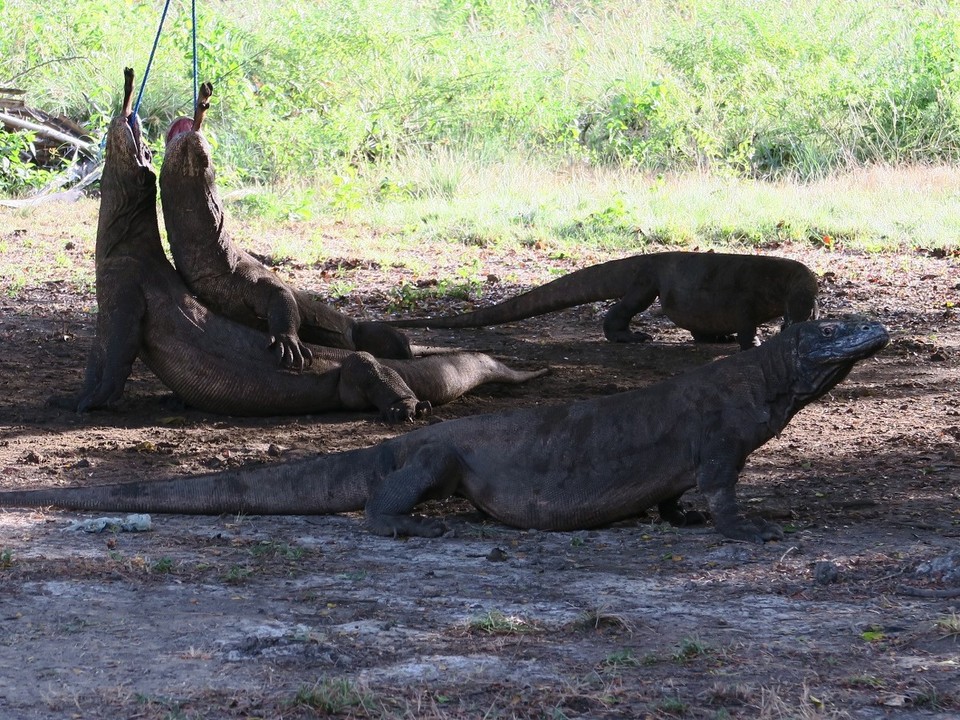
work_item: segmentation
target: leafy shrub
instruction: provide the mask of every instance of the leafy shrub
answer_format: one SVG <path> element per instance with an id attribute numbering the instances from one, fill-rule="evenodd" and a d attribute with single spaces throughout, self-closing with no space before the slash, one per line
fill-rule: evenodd
<path id="1" fill-rule="evenodd" d="M 7 133 L 0 132 L 0 194 L 17 195 L 42 186 L 49 181 L 51 173 L 37 168 L 31 161 L 36 154 L 34 143 L 36 139 L 35 133 L 31 131 Z"/>
<path id="2" fill-rule="evenodd" d="M 953 3 L 889 3 L 878 0 L 786 2 L 775 0 L 632 1 L 460 0 L 332 0 L 320 4 L 280 0 L 231 0 L 197 7 L 200 76 L 216 85 L 209 130 L 217 135 L 217 167 L 227 184 L 327 177 L 331 169 L 375 163 L 409 152 L 473 146 L 492 158 L 522 151 L 654 169 L 697 169 L 754 177 L 789 175 L 816 177 L 836 168 L 865 163 L 958 159 L 960 146 L 960 5 Z M 49 4 L 6 2 L 0 34 L 0 83 L 16 83 L 28 89 L 30 102 L 86 123 L 90 132 L 100 132 L 119 104 L 121 65 L 133 65 L 141 78 L 160 13 L 156 4 L 76 0 L 67 14 Z M 192 101 L 189 12 L 185 5 L 172 5 L 139 113 L 150 139 L 162 138 L 171 119 L 190 112 Z M 346 181 L 337 204 L 353 204 Z"/>

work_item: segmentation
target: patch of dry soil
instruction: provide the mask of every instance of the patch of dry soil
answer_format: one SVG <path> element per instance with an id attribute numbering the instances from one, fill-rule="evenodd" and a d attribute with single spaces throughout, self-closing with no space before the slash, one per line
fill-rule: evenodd
<path id="1" fill-rule="evenodd" d="M 881 355 L 860 365 L 832 395 L 801 412 L 783 434 L 751 456 L 739 487 L 746 508 L 787 525 L 787 540 L 759 546 L 728 542 L 710 530 L 678 530 L 659 524 L 655 515 L 606 529 L 567 533 L 522 532 L 487 521 L 460 501 L 427 506 L 427 512 L 448 517 L 452 530 L 444 538 L 395 540 L 369 536 L 360 517 L 193 517 L 154 515 L 152 532 L 88 534 L 64 528 L 87 514 L 0 510 L 0 717 L 269 717 L 344 716 L 434 718 L 515 717 L 755 717 L 956 718 L 960 712 L 960 606 L 958 573 L 950 570 L 960 548 L 960 397 L 957 392 L 960 333 L 950 304 L 958 301 L 960 279 L 956 259 L 909 255 L 864 256 L 792 247 L 775 251 L 805 261 L 822 275 L 825 315 L 865 313 L 887 323 L 894 341 Z M 49 396 L 78 390 L 93 328 L 92 298 L 52 282 L 0 300 L 0 487 L 101 483 L 134 477 L 153 478 L 365 446 L 404 431 L 358 413 L 242 421 L 181 407 L 146 369 L 139 365 L 117 410 L 81 416 L 45 404 Z M 520 367 L 552 366 L 553 374 L 522 387 L 487 387 L 435 412 L 439 419 L 605 394 L 646 384 L 735 351 L 732 346 L 699 346 L 653 311 L 643 319 L 657 340 L 632 347 L 603 341 L 598 304 L 488 330 L 418 333 L 420 343 L 486 350 Z M 375 317 L 387 314 L 387 293 L 405 271 L 356 262 L 357 292 L 345 310 Z M 485 273 L 517 276 L 524 287 L 550 279 L 535 248 L 526 255 L 485 258 Z M 283 268 L 301 286 L 323 290 L 323 267 Z M 484 303 L 515 293 L 521 287 L 492 283 Z"/>

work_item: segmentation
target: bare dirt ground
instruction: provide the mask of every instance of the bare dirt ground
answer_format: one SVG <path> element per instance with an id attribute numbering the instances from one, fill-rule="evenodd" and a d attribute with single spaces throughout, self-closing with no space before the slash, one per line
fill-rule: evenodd
<path id="1" fill-rule="evenodd" d="M 523 532 L 485 520 L 460 501 L 427 506 L 426 512 L 447 517 L 452 531 L 441 539 L 390 540 L 369 535 L 358 515 L 323 517 L 193 517 L 154 515 L 151 532 L 90 534 L 64 528 L 91 514 L 5 510 L 0 516 L 0 718 L 228 718 L 337 716 L 433 718 L 725 718 L 955 718 L 960 716 L 960 396 L 957 392 L 960 334 L 952 304 L 960 302 L 958 258 L 915 253 L 875 256 L 791 246 L 766 251 L 803 260 L 821 274 L 825 315 L 866 314 L 887 323 L 894 341 L 823 401 L 802 411 L 781 436 L 751 456 L 738 490 L 746 508 L 786 525 L 788 539 L 760 546 L 726 541 L 711 530 L 678 530 L 660 524 L 655 514 L 605 529 L 567 533 Z M 81 416 L 46 405 L 48 396 L 78 390 L 93 328 L 92 296 L 53 280 L 0 298 L 0 487 L 95 483 L 167 476 L 354 448 L 406 431 L 357 413 L 240 421 L 183 408 L 145 368 L 139 365 L 117 410 Z M 735 351 L 735 346 L 699 346 L 653 311 L 642 320 L 657 340 L 631 347 L 602 340 L 599 304 L 487 330 L 416 333 L 419 343 L 485 350 L 520 367 L 551 366 L 553 374 L 520 387 L 488 386 L 434 412 L 442 420 L 512 407 L 585 398 L 648 384 Z M 359 288 L 343 308 L 373 317 L 388 314 L 389 290 L 412 275 L 403 269 L 376 266 L 348 248 L 336 248 L 342 259 L 310 268 L 286 264 L 279 270 L 299 284 L 323 292 L 332 267 L 357 265 L 346 273 Z M 489 282 L 484 303 L 549 279 L 546 248 L 483 256 L 484 273 L 518 277 L 518 284 Z M 9 255 L 30 232 L 29 220 L 9 215 L 0 231 Z M 419 247 L 416 253 L 447 277 L 456 261 Z M 88 252 L 96 227 L 83 221 Z M 608 257 L 593 253 L 567 269 Z"/>

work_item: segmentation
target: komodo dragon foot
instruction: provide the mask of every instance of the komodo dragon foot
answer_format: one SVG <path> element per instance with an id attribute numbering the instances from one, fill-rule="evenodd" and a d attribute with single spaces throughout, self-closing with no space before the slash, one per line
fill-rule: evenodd
<path id="1" fill-rule="evenodd" d="M 391 424 L 396 424 L 406 422 L 410 422 L 417 419 L 429 416 L 432 412 L 432 404 L 428 401 L 419 401 L 415 398 L 401 398 L 392 404 L 383 414 L 385 421 Z"/>
<path id="2" fill-rule="evenodd" d="M 754 517 L 749 518 L 738 517 L 731 521 L 722 522 L 716 518 L 714 523 L 718 532 L 727 537 L 735 540 L 739 540 L 761 544 L 770 540 L 782 540 L 784 536 L 783 531 L 779 525 Z"/>
<path id="3" fill-rule="evenodd" d="M 447 530 L 446 524 L 441 520 L 414 515 L 381 515 L 372 517 L 368 513 L 366 527 L 374 534 L 387 537 L 398 537 L 411 536 L 432 538 L 442 536 Z"/>
<path id="4" fill-rule="evenodd" d="M 622 343 L 640 343 L 647 342 L 653 339 L 653 335 L 639 331 L 612 331 L 604 333 L 608 341 Z"/>

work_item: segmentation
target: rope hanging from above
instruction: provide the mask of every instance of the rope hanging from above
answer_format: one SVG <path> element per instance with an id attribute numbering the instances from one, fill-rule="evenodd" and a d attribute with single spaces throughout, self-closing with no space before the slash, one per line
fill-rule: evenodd
<path id="1" fill-rule="evenodd" d="M 171 0 L 166 0 L 145 71 L 141 83 L 137 98 L 129 121 L 132 127 L 138 114 L 144 92 L 145 87 L 159 42 L 165 20 L 167 15 Z M 195 110 L 198 99 L 198 64 L 197 41 L 196 0 L 191 0 L 191 6 L 193 85 L 193 106 Z"/>
<path id="2" fill-rule="evenodd" d="M 198 65 L 197 42 L 196 2 L 196 0 L 192 0 L 191 5 L 192 37 L 193 82 L 193 106 L 195 111 L 198 101 Z"/>
<path id="3" fill-rule="evenodd" d="M 132 127 L 137 116 L 142 99 L 144 90 L 154 57 L 159 41 L 163 26 L 170 4 L 170 0 L 166 0 L 159 25 L 143 77 L 137 99 L 131 116 L 129 121 Z"/>

